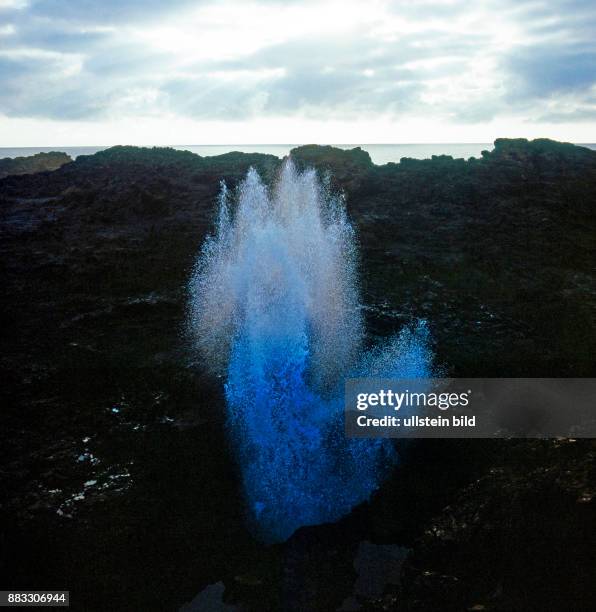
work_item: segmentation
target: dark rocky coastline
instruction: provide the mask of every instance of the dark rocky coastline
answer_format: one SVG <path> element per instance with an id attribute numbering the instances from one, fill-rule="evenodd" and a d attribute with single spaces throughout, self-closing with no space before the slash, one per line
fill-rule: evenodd
<path id="1" fill-rule="evenodd" d="M 252 165 L 270 182 L 282 161 L 271 155 L 233 153 L 209 158 L 174 149 L 115 148 L 37 170 L 36 162 L 0 172 L 0 203 L 4 289 L 3 410 L 0 451 L 0 573 L 11 588 L 70 588 L 74 610 L 175 610 L 209 585 L 223 583 L 226 605 L 253 610 L 335 610 L 350 598 L 365 610 L 590 610 L 596 609 L 596 444 L 593 440 L 503 441 L 422 441 L 402 450 L 403 464 L 374 498 L 337 524 L 303 528 L 282 545 L 263 547 L 245 530 L 235 469 L 227 451 L 222 419 L 220 382 L 205 374 L 184 341 L 186 282 L 199 246 L 212 225 L 220 180 L 234 186 Z M 439 363 L 453 376 L 596 376 L 596 331 L 596 151 L 548 140 L 498 139 L 492 152 L 467 160 L 442 156 L 375 167 L 366 151 L 304 146 L 291 152 L 296 163 L 331 172 L 333 187 L 343 189 L 361 247 L 362 290 L 371 337 L 387 335 L 420 316 L 429 321 Z M 400 575 L 379 592 L 361 587 L 377 556 L 401 564 Z"/>
<path id="2" fill-rule="evenodd" d="M 0 179 L 13 175 L 32 174 L 40 172 L 56 170 L 63 165 L 73 160 L 65 153 L 61 152 L 50 152 L 48 153 L 38 153 L 31 156 L 0 159 Z"/>

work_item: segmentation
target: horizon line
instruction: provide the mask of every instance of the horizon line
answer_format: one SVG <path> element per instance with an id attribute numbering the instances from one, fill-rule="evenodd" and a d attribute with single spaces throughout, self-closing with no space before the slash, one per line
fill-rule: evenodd
<path id="1" fill-rule="evenodd" d="M 345 143 L 327 143 L 323 144 L 314 142 L 298 143 L 232 143 L 162 144 L 135 144 L 131 143 L 105 144 L 45 145 L 1 145 L 0 149 L 32 149 L 62 147 L 69 148 L 81 148 L 85 147 L 108 148 L 119 146 L 132 146 L 142 148 L 163 148 L 186 147 L 230 147 L 275 146 L 294 147 L 315 145 L 316 146 L 333 146 L 338 147 L 353 146 L 357 147 L 372 146 L 433 146 L 456 145 L 494 145 L 494 141 L 490 142 L 420 142 L 368 143 L 349 142 Z M 535 138 L 515 137 L 500 137 L 496 139 L 513 140 L 526 140 L 530 142 L 534 140 L 551 140 L 555 142 L 568 143 L 576 145 L 592 145 L 596 142 L 578 142 L 559 140 L 546 137 Z"/>

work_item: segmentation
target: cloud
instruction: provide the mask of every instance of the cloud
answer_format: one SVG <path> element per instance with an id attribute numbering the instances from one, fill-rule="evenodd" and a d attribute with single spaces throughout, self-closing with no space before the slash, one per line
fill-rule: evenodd
<path id="1" fill-rule="evenodd" d="M 98 122 L 112 117 L 188 117 L 200 120 L 247 120 L 265 117 L 300 117 L 350 120 L 363 116 L 414 117 L 465 123 L 479 123 L 511 115 L 525 121 L 588 121 L 594 117 L 596 7 L 592 0 L 515 1 L 495 0 L 471 4 L 463 1 L 437 0 L 411 2 L 372 0 L 365 6 L 355 0 L 281 2 L 277 1 L 105 0 L 0 0 L 0 114 L 10 117 L 37 117 L 63 121 L 84 119 Z"/>
<path id="2" fill-rule="evenodd" d="M 162 14 L 194 6 L 200 3 L 195 0 L 170 0 L 166 2 L 162 0 L 75 0 L 13 0 L 9 0 L 6 5 L 10 8 L 12 3 L 17 9 L 22 6 L 29 18 L 40 18 L 63 22 L 83 24 L 104 24 L 128 22 L 132 20 L 146 21 L 159 19 Z"/>
<path id="3" fill-rule="evenodd" d="M 556 46 L 549 44 L 535 46 L 529 49 L 525 49 L 508 58 L 508 69 L 515 78 L 518 85 L 510 95 L 537 98 L 564 93 L 574 92 L 581 94 L 589 90 L 596 82 L 596 44 L 593 49 L 577 45 L 564 44 Z"/>

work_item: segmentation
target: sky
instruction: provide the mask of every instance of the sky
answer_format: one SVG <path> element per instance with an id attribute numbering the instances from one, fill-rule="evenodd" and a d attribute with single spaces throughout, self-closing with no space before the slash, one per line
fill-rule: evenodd
<path id="1" fill-rule="evenodd" d="M 68 146 L 128 144 L 420 143 L 489 142 L 498 137 L 548 137 L 575 142 L 596 142 L 596 0 L 407 0 L 0 0 L 0 146 Z"/>

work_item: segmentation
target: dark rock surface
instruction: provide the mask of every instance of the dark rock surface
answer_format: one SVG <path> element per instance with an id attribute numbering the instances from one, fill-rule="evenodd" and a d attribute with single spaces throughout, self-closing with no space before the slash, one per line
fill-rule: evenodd
<path id="1" fill-rule="evenodd" d="M 520 441 L 505 446 L 507 453 L 485 474 L 460 491 L 454 501 L 427 525 L 422 536 L 416 542 L 403 571 L 403 609 L 435 611 L 437 601 L 443 601 L 442 610 L 590 610 L 596 601 L 595 561 L 596 539 L 596 487 L 596 441 L 559 440 L 555 441 Z"/>
<path id="2" fill-rule="evenodd" d="M 359 187 L 363 179 L 373 166 L 370 155 L 359 147 L 349 150 L 344 150 L 328 146 L 306 145 L 292 149 L 291 154 L 296 164 L 301 168 L 314 167 L 323 173 L 329 172 L 334 183 L 345 190 L 353 191 Z"/>
<path id="3" fill-rule="evenodd" d="M 47 171 L 53 171 L 73 160 L 65 153 L 61 152 L 49 152 L 47 153 L 38 153 L 31 156 L 11 158 L 4 158 L 0 159 L 0 179 L 10 175 L 15 175 L 30 174 Z"/>
<path id="4" fill-rule="evenodd" d="M 332 610 L 352 596 L 364 610 L 590 610 L 596 606 L 593 588 L 596 468 L 592 441 L 422 441 L 402 450 L 403 464 L 372 500 L 335 525 L 303 528 L 282 545 L 263 548 L 245 529 L 236 472 L 229 455 L 222 420 L 221 381 L 210 379 L 184 341 L 186 284 L 197 250 L 212 225 L 220 180 L 235 186 L 252 164 L 271 182 L 281 161 L 272 155 L 232 153 L 208 159 L 181 150 L 115 147 L 46 172 L 0 179 L 0 220 L 5 336 L 1 358 L 3 414 L 0 432 L 0 574 L 10 588 L 71 586 L 74 610 L 175 610 L 211 585 L 225 584 L 224 603 L 252 610 Z M 419 316 L 428 319 L 439 363 L 454 376 L 594 376 L 596 347 L 596 214 L 596 151 L 546 140 L 500 140 L 479 159 L 461 160 L 446 156 L 375 166 L 365 151 L 306 146 L 292 151 L 297 164 L 332 173 L 334 186 L 343 187 L 361 247 L 362 291 L 371 338 L 391 333 Z M 389 583 L 383 596 L 367 596 L 354 585 L 365 579 L 355 563 L 363 543 L 411 548 L 398 584 Z"/>

